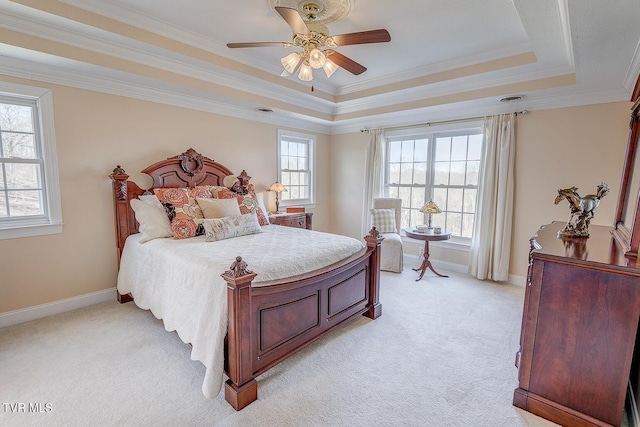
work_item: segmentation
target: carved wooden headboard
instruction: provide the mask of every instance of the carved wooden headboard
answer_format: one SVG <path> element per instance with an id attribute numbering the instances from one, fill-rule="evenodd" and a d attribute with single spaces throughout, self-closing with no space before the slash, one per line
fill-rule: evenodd
<path id="1" fill-rule="evenodd" d="M 138 224 L 130 204 L 130 200 L 138 197 L 148 191 L 152 192 L 153 188 L 172 187 L 194 187 L 200 185 L 208 185 L 223 186 L 225 177 L 234 174 L 231 170 L 221 164 L 198 153 L 191 148 L 184 153 L 158 162 L 146 168 L 142 172 L 149 175 L 153 180 L 152 186 L 148 189 L 143 189 L 133 182 L 128 180 L 129 176 L 119 164 L 110 175 L 112 180 L 114 201 L 116 236 L 119 256 L 121 254 L 127 237 L 138 232 Z M 245 187 L 248 183 L 250 178 L 244 170 L 237 178 L 239 187 Z"/>

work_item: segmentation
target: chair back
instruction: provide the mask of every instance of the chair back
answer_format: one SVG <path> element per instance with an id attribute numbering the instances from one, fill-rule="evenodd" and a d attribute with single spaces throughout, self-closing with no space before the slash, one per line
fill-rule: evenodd
<path id="1" fill-rule="evenodd" d="M 398 198 L 373 198 L 373 209 L 395 209 L 396 227 L 396 233 L 400 234 L 401 220 L 401 212 L 402 200 Z"/>

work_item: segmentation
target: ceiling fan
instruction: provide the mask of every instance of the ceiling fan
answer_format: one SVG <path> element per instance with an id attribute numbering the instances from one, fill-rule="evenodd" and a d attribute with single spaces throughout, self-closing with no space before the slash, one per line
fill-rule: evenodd
<path id="1" fill-rule="evenodd" d="M 356 75 L 363 73 L 367 68 L 333 49 L 342 46 L 372 43 L 389 42 L 391 38 L 388 30 L 382 29 L 331 36 L 326 26 L 314 21 L 321 7 L 314 3 L 309 3 L 302 6 L 307 19 L 303 19 L 296 9 L 285 7 L 278 7 L 274 8 L 293 30 L 293 42 L 264 42 L 230 43 L 226 45 L 230 48 L 266 47 L 301 47 L 302 51 L 295 52 L 283 57 L 281 61 L 287 75 L 293 74 L 300 67 L 298 78 L 304 81 L 309 81 L 313 80 L 312 69 L 323 68 L 328 78 L 340 67 Z"/>

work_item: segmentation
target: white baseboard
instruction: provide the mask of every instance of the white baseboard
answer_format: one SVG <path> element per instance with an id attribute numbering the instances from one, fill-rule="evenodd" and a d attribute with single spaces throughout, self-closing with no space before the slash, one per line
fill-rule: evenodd
<path id="1" fill-rule="evenodd" d="M 116 287 L 108 289 L 94 292 L 49 303 L 34 306 L 23 309 L 7 312 L 0 314 L 0 328 L 38 319 L 52 315 L 61 313 L 103 302 L 116 300 Z"/>
<path id="2" fill-rule="evenodd" d="M 516 285 L 525 286 L 526 286 L 526 276 L 522 276 L 512 275 L 510 274 L 508 278 L 508 283 Z"/>
<path id="3" fill-rule="evenodd" d="M 440 260 L 430 257 L 429 259 L 433 265 L 437 270 L 441 269 L 464 274 L 468 273 L 468 266 L 465 264 L 459 264 Z M 408 254 L 404 254 L 404 264 L 419 266 L 423 257 L 420 256 Z M 506 283 L 523 286 L 526 284 L 526 276 L 509 275 Z"/>

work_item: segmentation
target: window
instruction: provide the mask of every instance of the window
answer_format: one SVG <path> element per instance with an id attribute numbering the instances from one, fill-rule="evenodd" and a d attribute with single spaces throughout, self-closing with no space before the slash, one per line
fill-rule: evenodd
<path id="1" fill-rule="evenodd" d="M 50 90 L 46 89 L 0 82 L 0 238 L 15 238 L 62 232 L 62 224 L 53 121 L 53 108 Z"/>
<path id="2" fill-rule="evenodd" d="M 287 191 L 280 193 L 281 206 L 294 205 L 312 205 L 315 201 L 314 157 L 316 140 L 315 136 L 280 130 L 278 132 L 278 181 L 283 184 Z"/>
<path id="3" fill-rule="evenodd" d="M 402 199 L 402 229 L 425 223 L 429 220 L 419 210 L 428 200 L 433 200 L 443 212 L 433 215 L 433 225 L 448 229 L 457 240 L 468 240 L 472 237 L 475 215 L 482 147 L 482 131 L 479 126 L 470 129 L 455 131 L 424 133 L 408 135 L 387 135 L 387 149 L 385 175 L 385 195 Z"/>

